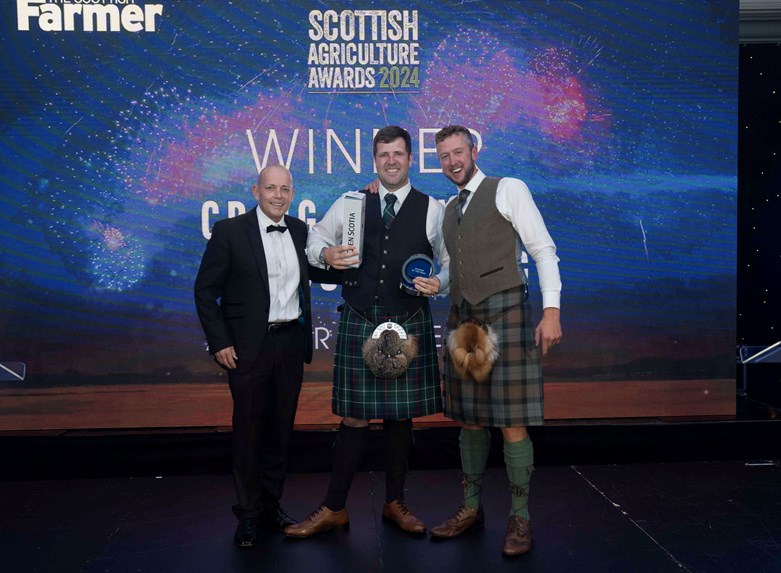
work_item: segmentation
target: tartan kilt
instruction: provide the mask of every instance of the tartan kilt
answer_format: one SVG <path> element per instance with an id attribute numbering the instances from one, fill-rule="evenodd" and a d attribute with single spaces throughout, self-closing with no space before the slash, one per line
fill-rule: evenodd
<path id="1" fill-rule="evenodd" d="M 442 405 L 438 358 L 430 309 L 427 303 L 416 313 L 387 314 L 381 305 L 373 305 L 364 313 L 359 313 L 345 303 L 341 314 L 335 351 L 333 375 L 332 412 L 337 415 L 367 420 L 374 419 L 402 420 L 442 412 Z M 377 325 L 388 320 L 398 323 L 410 334 L 418 337 L 418 353 L 403 376 L 396 379 L 377 378 L 365 364 L 362 355 L 362 345 L 372 334 Z"/>
<path id="2" fill-rule="evenodd" d="M 540 349 L 535 346 L 534 327 L 529 304 L 523 286 L 496 293 L 477 305 L 471 305 L 465 299 L 460 307 L 452 305 L 448 316 L 445 337 L 465 318 L 475 318 L 491 325 L 499 338 L 499 355 L 487 381 L 483 383 L 461 378 L 452 367 L 447 345 L 443 342 L 444 400 L 444 413 L 452 419 L 466 424 L 490 427 L 510 427 L 542 425 L 544 421 L 543 408 L 543 386 Z"/>

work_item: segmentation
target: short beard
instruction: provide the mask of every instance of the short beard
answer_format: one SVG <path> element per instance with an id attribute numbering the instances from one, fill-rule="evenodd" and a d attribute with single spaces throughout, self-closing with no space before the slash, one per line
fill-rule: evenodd
<path id="1" fill-rule="evenodd" d="M 469 171 L 465 171 L 466 175 L 465 179 L 464 180 L 463 185 L 466 185 L 473 177 L 476 170 L 476 164 L 472 163 Z M 448 177 L 451 181 L 453 183 L 458 186 L 460 185 L 458 182 L 453 179 L 449 177 Z"/>
<path id="2" fill-rule="evenodd" d="M 467 176 L 464 184 L 468 183 L 473 177 L 475 173 L 476 169 L 476 164 L 472 162 L 471 167 L 471 168 L 467 174 Z"/>

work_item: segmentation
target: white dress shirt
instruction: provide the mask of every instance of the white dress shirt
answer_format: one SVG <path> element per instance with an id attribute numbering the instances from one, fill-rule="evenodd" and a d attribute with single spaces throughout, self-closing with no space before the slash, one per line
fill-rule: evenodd
<path id="1" fill-rule="evenodd" d="M 506 220 L 510 222 L 522 241 L 524 249 L 535 262 L 542 295 L 543 308 L 551 307 L 560 308 L 561 282 L 555 245 L 527 186 L 523 181 L 515 178 L 501 178 L 498 184 L 495 202 L 497 210 Z M 471 191 L 463 208 L 464 214 L 475 192 L 486 176 L 478 167 L 476 173 L 468 183 L 463 187 Z M 457 200 L 457 195 L 450 200 Z"/>
<path id="2" fill-rule="evenodd" d="M 289 230 L 283 233 L 278 231 L 268 232 L 266 228 L 270 225 L 284 225 L 284 218 L 278 223 L 271 220 L 258 206 L 257 211 L 260 232 L 265 253 L 270 295 L 269 322 L 285 322 L 298 319 L 301 313 L 298 292 L 300 281 L 300 270 L 298 258 L 292 238 Z"/>
<path id="3" fill-rule="evenodd" d="M 343 227 L 344 196 L 340 196 L 320 221 L 310 229 L 307 246 L 309 263 L 323 269 L 323 264 L 318 260 L 322 248 L 341 244 Z M 426 219 L 426 235 L 441 270 L 435 275 L 440 281 L 439 294 L 447 294 L 449 287 L 449 256 L 445 247 L 442 231 L 442 223 L 445 211 L 441 203 L 429 196 L 429 201 Z M 410 181 L 405 186 L 393 192 L 397 199 L 393 209 L 398 214 L 412 187 Z M 380 210 L 384 209 L 385 196 L 389 193 L 381 183 L 379 187 L 380 203 Z"/>

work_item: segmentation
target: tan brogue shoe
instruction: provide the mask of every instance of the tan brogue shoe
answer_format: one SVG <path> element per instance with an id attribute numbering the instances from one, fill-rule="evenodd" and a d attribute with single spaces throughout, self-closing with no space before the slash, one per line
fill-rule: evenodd
<path id="1" fill-rule="evenodd" d="M 322 532 L 330 530 L 336 527 L 345 526 L 349 524 L 349 517 L 346 508 L 335 512 L 331 510 L 324 505 L 322 505 L 299 523 L 285 528 L 284 532 L 287 537 L 306 538 Z"/>
<path id="2" fill-rule="evenodd" d="M 506 532 L 502 549 L 502 554 L 508 556 L 522 555 L 530 551 L 532 544 L 532 529 L 530 521 L 518 516 L 512 515 L 509 519 L 508 527 Z"/>
<path id="3" fill-rule="evenodd" d="M 457 536 L 470 529 L 480 529 L 484 524 L 484 512 L 482 506 L 478 509 L 469 508 L 462 504 L 458 509 L 456 513 L 441 524 L 431 529 L 432 535 L 441 538 L 451 538 Z"/>
<path id="4" fill-rule="evenodd" d="M 383 519 L 396 523 L 401 530 L 410 533 L 421 533 L 425 532 L 426 528 L 425 524 L 420 520 L 410 511 L 402 500 L 396 500 L 384 504 L 382 514 Z"/>

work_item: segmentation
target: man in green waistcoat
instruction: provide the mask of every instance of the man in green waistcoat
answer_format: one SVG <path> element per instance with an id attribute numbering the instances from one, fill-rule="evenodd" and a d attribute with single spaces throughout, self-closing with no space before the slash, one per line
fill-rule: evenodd
<path id="1" fill-rule="evenodd" d="M 541 358 L 562 339 L 559 311 L 561 284 L 555 245 L 525 183 L 519 179 L 487 177 L 477 166 L 478 151 L 467 128 L 453 124 L 436 133 L 436 148 L 444 175 L 457 186 L 458 195 L 447 203 L 443 224 L 443 235 L 450 258 L 450 292 L 452 305 L 447 321 L 447 347 L 444 352 L 444 409 L 446 415 L 461 423 L 460 448 L 464 479 L 464 499 L 456 513 L 430 531 L 436 537 L 451 538 L 485 523 L 480 494 L 491 441 L 488 427 L 498 427 L 502 430 L 505 462 L 511 490 L 511 509 L 502 551 L 506 555 L 521 555 L 531 550 L 532 532 L 528 509 L 529 484 L 533 467 L 533 448 L 526 427 L 543 424 L 543 393 Z M 519 269 L 518 262 L 521 247 L 535 260 L 543 302 L 543 316 L 535 330 L 532 320 L 525 274 Z M 485 333 L 476 352 L 469 344 L 464 334 L 470 327 Z M 482 360 L 483 352 L 491 358 L 479 373 L 469 365 Z"/>

